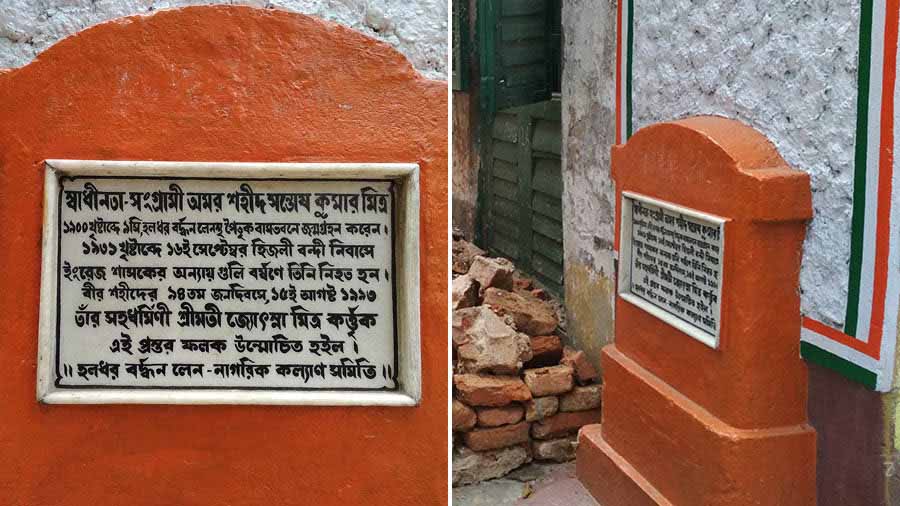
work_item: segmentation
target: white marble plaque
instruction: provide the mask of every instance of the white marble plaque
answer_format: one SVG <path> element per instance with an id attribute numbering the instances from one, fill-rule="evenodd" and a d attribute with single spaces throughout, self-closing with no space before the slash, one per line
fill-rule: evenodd
<path id="1" fill-rule="evenodd" d="M 698 211 L 637 194 L 623 192 L 620 269 L 621 273 L 620 294 L 626 299 L 710 346 L 717 347 L 719 334 L 722 264 L 724 257 L 724 219 Z"/>
<path id="2" fill-rule="evenodd" d="M 55 229 L 55 292 L 49 389 L 55 392 L 114 391 L 127 396 L 128 392 L 304 392 L 348 393 L 400 391 L 396 251 L 399 182 L 386 177 L 342 178 L 339 170 L 329 177 L 205 177 L 184 171 L 181 175 L 62 175 L 57 178 Z"/>

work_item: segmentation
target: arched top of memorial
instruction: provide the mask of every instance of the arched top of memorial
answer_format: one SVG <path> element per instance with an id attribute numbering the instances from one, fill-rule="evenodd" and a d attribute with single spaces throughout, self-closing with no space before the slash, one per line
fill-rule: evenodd
<path id="1" fill-rule="evenodd" d="M 29 64 L 0 75 L 0 150 L 15 158 L 20 147 L 33 152 L 28 161 L 36 168 L 46 158 L 165 160 L 416 162 L 427 158 L 441 160 L 446 139 L 446 83 L 423 78 L 403 55 L 388 44 L 348 28 L 310 16 L 287 11 L 239 6 L 214 5 L 178 8 L 112 20 L 77 33 L 48 48 Z M 437 146 L 439 153 L 425 154 Z"/>
<path id="2" fill-rule="evenodd" d="M 808 174 L 791 168 L 781 157 L 772 143 L 758 131 L 736 120 L 714 116 L 699 116 L 647 126 L 635 133 L 626 144 L 614 147 L 612 169 L 619 191 L 632 191 L 728 218 L 755 221 L 784 221 L 809 219 L 812 215 L 811 197 Z"/>

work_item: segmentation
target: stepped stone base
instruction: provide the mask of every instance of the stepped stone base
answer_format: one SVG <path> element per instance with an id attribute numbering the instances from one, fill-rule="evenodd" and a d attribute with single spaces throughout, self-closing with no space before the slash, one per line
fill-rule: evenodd
<path id="1" fill-rule="evenodd" d="M 656 506 L 671 505 L 649 482 L 610 446 L 603 440 L 601 423 L 583 427 L 580 432 L 576 461 L 577 466 L 576 470 L 577 476 L 594 497 L 604 505 Z"/>
<path id="2" fill-rule="evenodd" d="M 806 424 L 783 427 L 748 429 L 731 427 L 611 346 L 602 351 L 606 379 L 603 392 L 603 424 L 586 426 L 580 432 L 577 459 L 577 475 L 603 506 L 671 505 L 684 506 L 815 505 L 815 431 Z"/>

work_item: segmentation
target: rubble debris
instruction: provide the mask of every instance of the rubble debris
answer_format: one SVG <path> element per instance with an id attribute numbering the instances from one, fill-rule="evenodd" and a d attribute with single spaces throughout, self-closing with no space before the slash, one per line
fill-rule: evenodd
<path id="1" fill-rule="evenodd" d="M 576 432 L 584 425 L 600 422 L 601 388 L 597 372 L 583 351 L 564 346 L 565 334 L 561 324 L 564 314 L 558 302 L 506 259 L 488 257 L 485 252 L 465 241 L 454 241 L 452 297 L 453 385 L 452 423 L 454 433 L 453 486 L 469 484 L 503 476 L 531 460 L 563 462 L 574 458 L 577 444 Z"/>

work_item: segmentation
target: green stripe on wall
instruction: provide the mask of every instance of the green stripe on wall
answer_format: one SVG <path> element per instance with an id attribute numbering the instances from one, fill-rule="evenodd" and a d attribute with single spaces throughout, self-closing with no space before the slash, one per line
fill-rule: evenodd
<path id="1" fill-rule="evenodd" d="M 632 92 L 633 70 L 633 52 L 634 38 L 633 34 L 634 28 L 634 0 L 627 0 L 627 6 L 628 12 L 627 23 L 628 29 L 627 33 L 626 52 L 626 110 L 624 111 L 626 115 L 626 141 L 631 137 L 633 132 L 632 113 Z"/>
<path id="2" fill-rule="evenodd" d="M 868 114 L 871 59 L 873 11 L 873 0 L 861 0 L 859 47 L 857 113 L 855 153 L 854 163 L 855 167 L 853 193 L 852 221 L 848 292 L 844 330 L 845 334 L 856 337 L 858 318 L 862 262 L 866 190 L 866 164 L 868 140 Z"/>
<path id="3" fill-rule="evenodd" d="M 871 390 L 875 390 L 877 378 L 875 373 L 850 362 L 847 360 L 806 342 L 800 342 L 800 351 L 801 357 L 808 361 L 833 370 L 854 381 L 861 383 Z"/>

